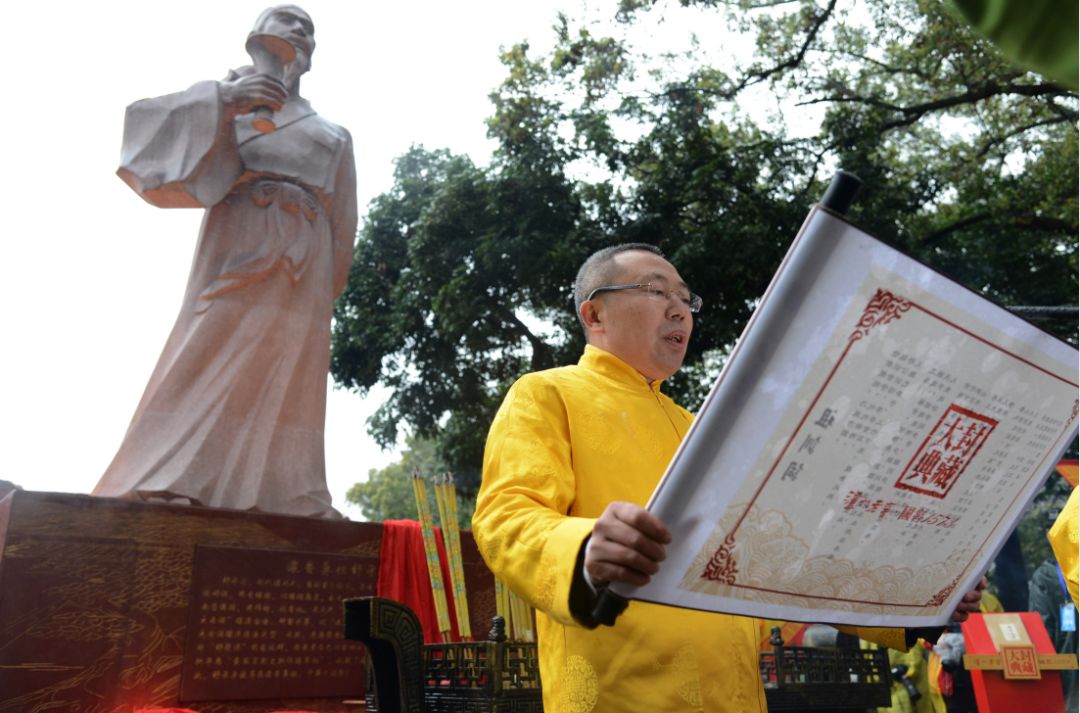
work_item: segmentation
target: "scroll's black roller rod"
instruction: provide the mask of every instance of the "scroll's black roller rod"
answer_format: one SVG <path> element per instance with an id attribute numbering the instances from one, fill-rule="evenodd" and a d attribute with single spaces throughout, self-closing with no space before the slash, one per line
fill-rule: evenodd
<path id="1" fill-rule="evenodd" d="M 845 215 L 863 184 L 860 178 L 854 174 L 841 169 L 836 171 L 820 203 L 824 207 L 839 215 Z"/>

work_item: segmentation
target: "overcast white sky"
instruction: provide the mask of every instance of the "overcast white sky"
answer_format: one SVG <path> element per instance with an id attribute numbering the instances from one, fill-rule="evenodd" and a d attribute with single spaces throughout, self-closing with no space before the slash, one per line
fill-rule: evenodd
<path id="1" fill-rule="evenodd" d="M 202 210 L 159 210 L 144 203 L 115 176 L 125 106 L 136 99 L 178 91 L 201 79 L 222 77 L 229 68 L 248 63 L 243 41 L 266 0 L 187 0 L 183 3 L 105 2 L 18 2 L 7 8 L 8 105 L 1 139 L 5 273 L 0 281 L 4 342 L 0 364 L 0 477 L 32 490 L 89 493 L 114 454 L 176 316 L 186 280 Z M 375 2 L 307 0 L 300 3 L 314 18 L 318 48 L 301 90 L 323 116 L 350 129 L 354 138 L 361 208 L 391 186 L 392 161 L 413 143 L 465 153 L 483 164 L 491 153 L 483 119 L 491 113 L 488 95 L 504 78 L 498 50 L 527 37 L 546 45 L 558 9 L 582 12 L 577 0 L 498 2 L 492 0 Z M 326 427 L 328 482 L 337 507 L 356 520 L 360 513 L 343 502 L 348 487 L 399 455 L 380 451 L 367 436 L 364 423 L 383 395 L 361 397 L 341 390 L 331 392 Z"/>

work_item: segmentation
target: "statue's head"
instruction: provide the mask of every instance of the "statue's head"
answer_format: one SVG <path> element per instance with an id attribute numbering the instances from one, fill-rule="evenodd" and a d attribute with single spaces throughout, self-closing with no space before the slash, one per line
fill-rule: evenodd
<path id="1" fill-rule="evenodd" d="M 297 62 L 302 65 L 300 74 L 310 69 L 311 57 L 315 47 L 314 26 L 310 16 L 298 6 L 286 4 L 269 8 L 261 13 L 256 22 L 251 34 L 268 34 L 282 38 L 294 46 L 298 51 Z"/>

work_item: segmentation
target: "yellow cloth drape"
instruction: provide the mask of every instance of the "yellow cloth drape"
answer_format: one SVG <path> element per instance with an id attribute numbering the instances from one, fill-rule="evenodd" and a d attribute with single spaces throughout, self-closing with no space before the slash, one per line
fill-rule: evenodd
<path id="1" fill-rule="evenodd" d="M 549 713 L 601 711 L 718 711 L 738 713 L 767 710 L 758 668 L 759 622 L 754 619 L 633 602 L 613 626 L 588 630 L 578 625 L 569 609 L 570 586 L 580 548 L 607 504 L 617 500 L 645 504 L 692 421 L 692 417 L 627 364 L 604 351 L 589 345 L 578 364 L 526 375 L 511 388 L 491 426 L 485 451 L 483 479 L 473 520 L 473 534 L 490 569 L 536 608 L 545 711 Z M 888 630 L 870 638 L 904 649 L 902 630 Z"/>
<path id="2" fill-rule="evenodd" d="M 1077 497 L 1080 490 L 1074 488 L 1066 504 L 1047 534 L 1056 558 L 1064 576 L 1069 593 L 1075 605 L 1080 605 L 1078 598 L 1078 575 L 1080 575 L 1080 539 L 1078 539 L 1078 517 L 1080 517 L 1080 502 Z"/>

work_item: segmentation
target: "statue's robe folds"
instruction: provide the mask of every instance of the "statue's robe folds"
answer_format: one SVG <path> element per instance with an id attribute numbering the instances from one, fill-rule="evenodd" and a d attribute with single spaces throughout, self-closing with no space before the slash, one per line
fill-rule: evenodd
<path id="1" fill-rule="evenodd" d="M 95 495 L 139 499 L 164 499 L 210 506 L 309 516 L 336 516 L 325 481 L 324 428 L 332 305 L 348 278 L 357 221 L 355 171 L 351 138 L 346 130 L 319 117 L 303 99 L 292 99 L 273 117 L 278 130 L 262 135 L 251 127 L 251 114 L 227 121 L 218 82 L 208 80 L 177 94 L 137 102 L 127 109 L 120 177 L 156 207 L 207 207 L 180 313 L 116 456 L 94 491 Z"/>
<path id="2" fill-rule="evenodd" d="M 644 506 L 692 423 L 693 416 L 660 391 L 662 381 L 649 382 L 630 365 L 608 352 L 588 344 L 578 364 L 527 374 L 510 388 L 491 426 L 485 447 L 483 477 L 472 522 L 477 545 L 493 573 L 536 609 L 539 663 L 545 711 L 571 712 L 766 713 L 766 700 L 759 670 L 759 649 L 768 636 L 767 623 L 757 619 L 632 601 L 612 626 L 586 629 L 570 609 L 581 547 L 609 502 L 624 501 Z M 855 627 L 848 632 L 892 648 L 907 649 L 903 630 Z"/>

